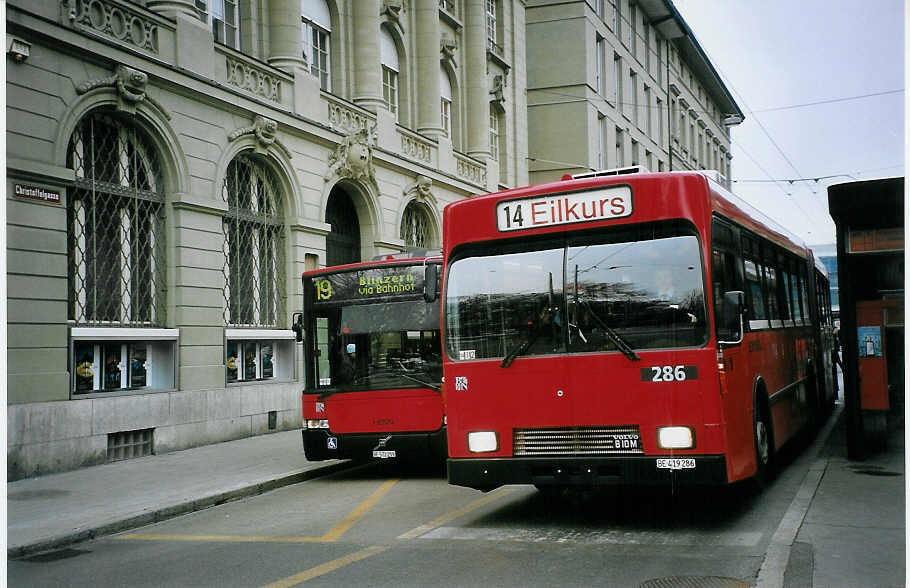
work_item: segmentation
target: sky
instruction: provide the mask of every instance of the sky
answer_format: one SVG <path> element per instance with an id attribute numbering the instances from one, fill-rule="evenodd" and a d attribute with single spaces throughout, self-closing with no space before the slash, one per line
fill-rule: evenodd
<path id="1" fill-rule="evenodd" d="M 733 190 L 810 245 L 835 243 L 835 226 L 827 209 L 827 186 L 838 183 L 904 175 L 905 155 L 904 37 L 905 33 L 905 0 L 673 0 L 744 114 L 745 122 L 731 128 Z"/>

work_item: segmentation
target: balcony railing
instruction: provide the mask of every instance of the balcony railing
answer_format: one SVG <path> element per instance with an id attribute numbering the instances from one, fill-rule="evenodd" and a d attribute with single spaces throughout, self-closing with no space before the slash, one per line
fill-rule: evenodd
<path id="1" fill-rule="evenodd" d="M 215 44 L 215 54 L 219 53 L 226 59 L 226 82 L 230 85 L 273 102 L 282 103 L 283 92 L 282 87 L 283 83 L 287 83 L 289 87 L 294 83 L 286 74 L 259 62 L 241 53 L 223 45 Z"/>
<path id="2" fill-rule="evenodd" d="M 434 153 L 436 148 L 433 143 L 415 133 L 411 132 L 399 127 L 398 132 L 401 142 L 401 153 L 407 157 L 432 166 L 434 159 Z"/>
<path id="3" fill-rule="evenodd" d="M 459 178 L 482 187 L 486 187 L 487 174 L 485 165 L 461 153 L 455 152 L 456 166 L 456 174 Z"/>
<path id="4" fill-rule="evenodd" d="M 129 46 L 155 54 L 159 54 L 159 27 L 168 28 L 173 26 L 161 17 L 134 5 L 137 3 L 121 0 L 69 0 L 68 9 L 65 15 L 73 27 L 107 37 Z"/>
<path id="5" fill-rule="evenodd" d="M 348 102 L 330 93 L 323 91 L 322 96 L 327 105 L 328 111 L 328 121 L 330 126 L 336 130 L 345 133 L 355 132 L 364 129 L 369 128 L 375 121 L 375 115 Z"/>

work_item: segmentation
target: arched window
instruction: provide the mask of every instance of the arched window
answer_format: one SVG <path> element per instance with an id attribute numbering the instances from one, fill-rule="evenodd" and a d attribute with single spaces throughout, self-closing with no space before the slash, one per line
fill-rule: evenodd
<path id="1" fill-rule="evenodd" d="M 399 112 L 399 57 L 396 44 L 391 34 L 384 27 L 380 31 L 380 52 L 382 75 L 383 98 L 387 108 L 391 112 L 398 118 Z"/>
<path id="2" fill-rule="evenodd" d="M 156 326 L 164 324 L 164 198 L 159 157 L 156 149 L 147 136 L 128 120 L 103 111 L 95 111 L 81 120 L 70 140 L 67 153 L 67 166 L 75 170 L 75 183 L 67 205 L 69 269 L 69 319 L 81 326 Z"/>
<path id="3" fill-rule="evenodd" d="M 431 220 L 425 206 L 415 201 L 411 201 L 406 207 L 402 218 L 400 234 L 401 238 L 409 249 L 426 249 L 438 246 L 433 240 L 433 234 Z"/>
<path id="4" fill-rule="evenodd" d="M 452 89 L 449 77 L 445 69 L 440 68 L 441 124 L 446 137 L 453 138 L 452 127 L 452 107 L 453 103 L 452 96 Z"/>
<path id="5" fill-rule="evenodd" d="M 240 154 L 229 164 L 221 193 L 228 205 L 228 211 L 223 220 L 225 264 L 223 269 L 225 280 L 225 321 L 230 326 L 278 327 L 283 309 L 283 227 L 280 184 L 274 172 L 260 160 L 246 151 Z"/>
<path id="6" fill-rule="evenodd" d="M 325 0 L 301 0 L 302 28 L 302 43 L 304 55 L 310 67 L 311 73 L 319 78 L 321 88 L 326 91 L 331 91 L 330 51 L 331 29 L 331 16 Z"/>

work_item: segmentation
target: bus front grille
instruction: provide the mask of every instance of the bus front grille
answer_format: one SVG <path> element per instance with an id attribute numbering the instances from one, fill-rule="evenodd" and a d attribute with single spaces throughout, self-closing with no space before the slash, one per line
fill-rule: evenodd
<path id="1" fill-rule="evenodd" d="M 642 454 L 643 450 L 638 426 L 630 425 L 629 426 L 534 428 L 513 430 L 513 456 L 581 456 Z"/>

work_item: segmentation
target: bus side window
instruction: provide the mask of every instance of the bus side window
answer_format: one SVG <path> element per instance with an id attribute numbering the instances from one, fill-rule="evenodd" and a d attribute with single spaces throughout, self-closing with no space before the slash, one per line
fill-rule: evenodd
<path id="1" fill-rule="evenodd" d="M 714 301 L 716 335 L 720 341 L 729 339 L 726 333 L 721 333 L 720 317 L 722 316 L 723 299 L 726 292 L 743 289 L 736 268 L 737 258 L 732 252 L 715 250 L 712 253 L 712 289 Z"/>
<path id="2" fill-rule="evenodd" d="M 745 268 L 746 292 L 749 298 L 747 303 L 750 313 L 751 318 L 758 320 L 763 320 L 767 318 L 765 310 L 760 268 L 754 261 L 747 259 L 744 263 Z"/>

